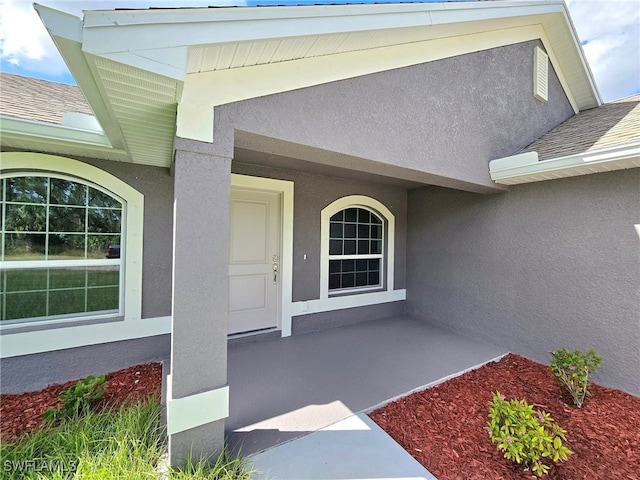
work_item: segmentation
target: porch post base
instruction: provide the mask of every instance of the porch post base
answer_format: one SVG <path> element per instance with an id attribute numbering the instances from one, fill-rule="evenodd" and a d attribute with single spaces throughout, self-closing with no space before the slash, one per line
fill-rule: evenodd
<path id="1" fill-rule="evenodd" d="M 169 435 L 169 461 L 171 466 L 176 467 L 182 467 L 190 456 L 194 464 L 203 459 L 213 463 L 224 447 L 224 420 L 219 420 Z"/>

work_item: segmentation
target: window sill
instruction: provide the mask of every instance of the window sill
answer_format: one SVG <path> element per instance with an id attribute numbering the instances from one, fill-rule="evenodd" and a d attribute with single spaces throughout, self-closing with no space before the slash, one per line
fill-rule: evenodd
<path id="1" fill-rule="evenodd" d="M 386 289 L 378 286 L 379 287 L 370 287 L 356 288 L 347 290 L 333 291 L 328 291 L 328 298 L 332 298 L 350 296 L 372 293 L 386 292 Z"/>
<path id="2" fill-rule="evenodd" d="M 118 322 L 124 322 L 124 316 L 120 315 L 112 315 L 93 318 L 78 319 L 46 320 L 30 323 L 18 323 L 7 325 L 0 325 L 0 336 L 15 334 L 57 329 L 61 328 L 82 326 Z"/>

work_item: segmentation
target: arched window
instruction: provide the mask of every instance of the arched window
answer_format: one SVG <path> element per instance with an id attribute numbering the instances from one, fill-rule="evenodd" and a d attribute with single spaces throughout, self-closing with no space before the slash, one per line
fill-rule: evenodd
<path id="1" fill-rule="evenodd" d="M 382 287 L 383 257 L 383 221 L 376 213 L 362 206 L 345 208 L 330 217 L 329 262 L 329 292 L 368 288 L 378 288 Z"/>
<path id="2" fill-rule="evenodd" d="M 127 225 L 129 201 L 103 185 L 91 181 L 91 173 L 100 172 L 98 180 L 106 180 L 131 199 L 137 193 L 117 179 L 94 167 L 71 160 L 52 156 L 23 153 L 25 162 L 16 163 L 9 153 L 3 156 L 3 170 L 0 180 L 0 266 L 0 319 L 3 325 L 27 321 L 47 321 L 105 316 L 125 315 L 124 287 L 127 276 L 125 260 L 129 254 L 136 254 L 138 242 L 128 242 L 125 236 L 142 228 L 133 226 L 133 232 L 128 232 Z M 50 157 L 49 165 L 57 171 L 35 169 L 26 171 L 30 159 L 37 163 L 38 157 Z M 4 169 L 9 164 L 22 166 L 21 170 L 8 171 Z M 87 174 L 84 178 L 70 174 L 73 170 Z"/>
<path id="3" fill-rule="evenodd" d="M 374 199 L 364 196 L 348 196 L 337 200 L 322 210 L 321 285 L 321 299 L 333 295 L 388 290 L 393 290 L 393 271 L 394 261 L 393 252 L 395 223 L 393 214 L 381 203 Z"/>

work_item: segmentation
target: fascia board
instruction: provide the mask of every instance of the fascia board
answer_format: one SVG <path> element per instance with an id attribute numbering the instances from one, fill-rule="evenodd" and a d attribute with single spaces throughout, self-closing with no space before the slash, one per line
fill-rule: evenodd
<path id="1" fill-rule="evenodd" d="M 568 32 L 576 48 L 582 66 L 587 75 L 588 81 L 594 94 L 598 106 L 602 105 L 604 102 L 602 98 L 591 69 L 587 60 L 576 30 L 567 8 L 563 1 L 563 14 L 565 22 L 567 26 Z"/>
<path id="2" fill-rule="evenodd" d="M 34 8 L 37 12 L 81 90 L 114 149 L 127 151 L 126 142 L 118 124 L 113 118 L 107 106 L 91 71 L 89 64 L 82 51 L 82 21 L 77 17 L 34 3 Z"/>
<path id="3" fill-rule="evenodd" d="M 99 54 L 129 51 L 134 44 L 138 50 L 222 43 L 252 41 L 316 35 L 336 34 L 353 32 L 429 26 L 436 24 L 444 24 L 561 12 L 564 8 L 561 0 L 538 2 L 472 2 L 369 5 L 344 5 L 255 8 L 132 11 L 112 11 L 86 12 L 84 24 L 84 48 L 87 52 Z M 113 28 L 118 29 L 118 35 L 113 35 Z"/>
<path id="4" fill-rule="evenodd" d="M 106 135 L 92 131 L 85 130 L 40 122 L 0 116 L 0 131 L 3 138 L 20 139 L 26 141 L 36 141 L 40 143 L 44 142 L 57 145 L 65 145 L 97 151 L 107 151 L 116 154 L 120 154 L 127 155 L 125 151 L 113 148 L 110 143 Z"/>
<path id="5" fill-rule="evenodd" d="M 514 0 L 491 5 L 481 2 L 405 3 L 367 4 L 279 6 L 260 8 L 239 8 L 235 7 L 166 9 L 157 8 L 152 10 L 143 9 L 135 10 L 98 10 L 85 12 L 84 26 L 89 28 L 103 26 L 123 26 L 149 24 L 202 23 L 253 20 L 294 19 L 298 20 L 325 17 L 386 15 L 396 13 L 407 13 L 412 15 L 416 13 L 425 12 L 463 10 L 490 10 L 495 12 L 515 8 L 520 10 L 525 9 L 532 12 L 540 12 L 539 7 L 552 6 L 556 9 L 564 4 L 562 0 Z"/>
<path id="6" fill-rule="evenodd" d="M 542 161 L 537 161 L 537 152 L 530 152 L 500 159 L 492 160 L 489 165 L 491 178 L 494 182 L 507 185 L 532 182 L 552 178 L 558 178 L 622 169 L 640 167 L 640 142 L 633 143 L 570 155 Z"/>

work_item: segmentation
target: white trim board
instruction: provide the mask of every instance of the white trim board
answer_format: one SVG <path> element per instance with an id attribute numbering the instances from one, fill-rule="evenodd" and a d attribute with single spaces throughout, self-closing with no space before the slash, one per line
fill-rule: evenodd
<path id="1" fill-rule="evenodd" d="M 369 306 L 406 300 L 406 289 L 399 289 L 390 291 L 366 293 L 333 297 L 321 299 L 294 302 L 291 307 L 291 315 L 296 316 L 326 312 L 344 309 Z"/>
<path id="2" fill-rule="evenodd" d="M 278 192 L 282 195 L 281 212 L 282 223 L 281 228 L 281 259 L 280 266 L 281 274 L 279 320 L 279 326 L 283 336 L 291 336 L 291 316 L 289 312 L 292 299 L 293 253 L 294 185 L 292 181 L 277 180 L 273 179 L 236 174 L 231 174 L 231 187 L 274 192 Z"/>
<path id="3" fill-rule="evenodd" d="M 3 137 L 12 138 L 34 138 L 41 142 L 43 140 L 58 145 L 72 144 L 75 146 L 92 150 L 107 151 L 120 154 L 127 154 L 124 150 L 114 149 L 105 134 L 97 131 L 71 127 L 63 125 L 49 124 L 42 122 L 0 116 L 0 123 Z"/>
<path id="4" fill-rule="evenodd" d="M 6 358 L 86 346 L 129 340 L 167 334 L 171 333 L 171 317 L 167 316 L 131 321 L 120 321 L 46 329 L 19 333 L 3 333 L 0 337 L 0 358 Z"/>
<path id="5" fill-rule="evenodd" d="M 500 184 L 511 185 L 576 176 L 609 171 L 640 167 L 640 143 L 636 142 L 620 146 L 599 149 L 542 161 L 538 161 L 538 152 L 528 152 L 508 157 L 492 160 L 489 164 L 490 175 L 493 181 Z"/>
<path id="6" fill-rule="evenodd" d="M 175 399 L 172 396 L 171 386 L 172 382 L 170 373 L 167 379 L 167 434 L 171 435 L 192 429 L 202 425 L 229 417 L 229 387 L 227 386 L 188 396 Z"/>

